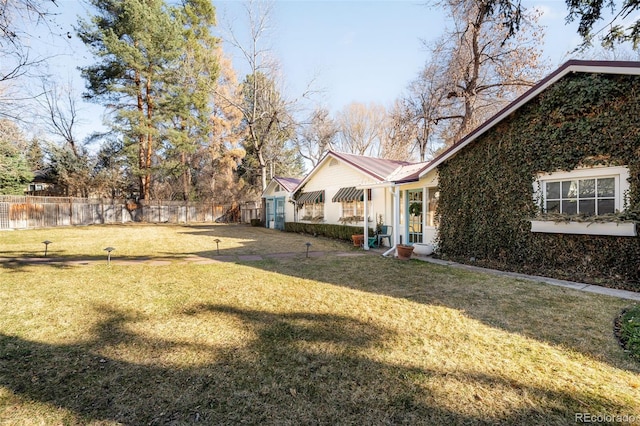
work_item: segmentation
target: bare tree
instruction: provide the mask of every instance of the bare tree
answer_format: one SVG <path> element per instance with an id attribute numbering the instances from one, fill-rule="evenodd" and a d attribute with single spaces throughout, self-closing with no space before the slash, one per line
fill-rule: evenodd
<path id="1" fill-rule="evenodd" d="M 56 0 L 0 0 L 0 65 L 0 82 L 16 78 L 24 74 L 29 66 L 40 61 L 30 59 L 28 50 L 25 46 L 24 39 L 30 35 L 25 32 L 25 26 L 32 29 L 38 24 L 45 23 L 51 15 L 46 6 L 57 5 Z"/>
<path id="2" fill-rule="evenodd" d="M 27 41 L 32 36 L 28 33 L 40 24 L 48 25 L 52 15 L 49 11 L 49 6 L 57 6 L 56 0 L 0 0 L 0 118 L 5 118 L 18 122 L 24 121 L 24 113 L 25 103 L 33 99 L 21 91 L 21 85 L 15 84 L 18 80 L 25 76 L 37 66 L 45 62 L 47 58 L 34 56 L 31 52 Z"/>
<path id="3" fill-rule="evenodd" d="M 387 159 L 406 161 L 412 160 L 412 153 L 416 136 L 416 127 L 413 121 L 413 111 L 408 108 L 402 101 L 397 100 L 387 114 L 386 120 L 383 123 L 380 141 L 380 157 Z"/>
<path id="4" fill-rule="evenodd" d="M 45 78 L 41 78 L 40 96 L 35 97 L 41 108 L 41 112 L 37 114 L 46 127 L 50 134 L 61 138 L 65 146 L 70 149 L 74 156 L 79 158 L 82 154 L 80 144 L 75 135 L 79 117 L 78 104 L 78 100 L 70 83 L 67 87 L 62 88 L 59 84 L 49 81 Z"/>
<path id="5" fill-rule="evenodd" d="M 334 149 L 338 132 L 338 128 L 327 109 L 323 108 L 316 108 L 312 113 L 306 123 L 302 123 L 296 140 L 299 152 L 302 157 L 311 163 L 312 167 L 315 167 L 325 154 L 330 150 Z"/>
<path id="6" fill-rule="evenodd" d="M 541 52 L 539 48 L 543 31 L 537 24 L 538 14 L 524 11 L 519 22 L 520 31 L 513 36 L 513 28 L 505 26 L 503 17 L 493 9 L 492 3 L 482 0 L 443 0 L 432 4 L 447 9 L 453 26 L 436 45 L 439 53 L 435 62 L 428 63 L 424 74 L 434 74 L 442 79 L 436 89 L 440 112 L 431 120 L 439 122 L 438 136 L 449 144 L 460 139 L 480 123 L 522 92 L 536 83 L 546 70 L 540 63 Z M 442 67 L 436 70 L 428 70 L 430 66 Z"/>
<path id="7" fill-rule="evenodd" d="M 441 46 L 437 45 L 432 47 L 430 60 L 420 72 L 417 78 L 409 84 L 407 93 L 401 99 L 413 129 L 414 142 L 418 152 L 419 161 L 424 161 L 434 153 L 434 134 L 438 123 L 442 115 L 442 102 L 445 97 L 444 90 L 444 69 L 440 66 Z"/>
<path id="8" fill-rule="evenodd" d="M 260 176 L 260 191 L 264 190 L 267 185 L 269 158 L 273 158 L 282 144 L 283 138 L 289 138 L 293 130 L 293 120 L 290 111 L 292 103 L 283 97 L 279 88 L 280 79 L 277 65 L 267 44 L 271 28 L 272 2 L 251 1 L 245 3 L 245 10 L 248 23 L 249 35 L 247 43 L 241 42 L 239 33 L 232 28 L 228 28 L 229 37 L 228 41 L 239 51 L 249 68 L 249 72 L 242 84 L 242 98 L 239 102 L 232 99 L 226 99 L 240 111 L 247 133 L 245 148 L 248 153 L 244 163 L 249 164 L 254 159 Z"/>
<path id="9" fill-rule="evenodd" d="M 386 111 L 384 107 L 378 104 L 372 103 L 368 105 L 355 102 L 346 106 L 337 115 L 336 121 L 339 129 L 337 148 L 339 151 L 361 155 L 365 155 L 377 157 L 381 154 L 381 146 L 380 141 L 383 136 L 383 124 L 386 119 Z"/>

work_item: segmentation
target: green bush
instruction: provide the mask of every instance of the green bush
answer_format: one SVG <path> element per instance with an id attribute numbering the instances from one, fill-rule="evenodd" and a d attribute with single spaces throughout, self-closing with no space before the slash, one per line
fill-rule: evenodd
<path id="1" fill-rule="evenodd" d="M 624 311 L 619 319 L 618 325 L 619 329 L 618 332 L 620 341 L 624 348 L 630 353 L 631 357 L 640 362 L 640 305 L 636 305 Z"/>
<path id="2" fill-rule="evenodd" d="M 258 227 L 263 226 L 263 224 L 260 219 L 251 219 L 250 222 L 251 226 Z"/>
<path id="3" fill-rule="evenodd" d="M 316 236 L 320 236 L 347 241 L 351 241 L 351 236 L 355 234 L 364 234 L 364 228 L 360 227 L 344 225 L 310 223 L 286 222 L 285 225 L 285 231 L 291 232 L 308 234 Z M 375 231 L 371 228 L 369 228 L 369 235 L 373 235 Z"/>

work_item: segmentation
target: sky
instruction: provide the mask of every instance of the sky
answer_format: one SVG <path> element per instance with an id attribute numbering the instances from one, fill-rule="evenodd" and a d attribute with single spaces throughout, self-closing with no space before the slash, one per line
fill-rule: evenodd
<path id="1" fill-rule="evenodd" d="M 273 12 L 270 46 L 281 67 L 285 95 L 291 99 L 299 98 L 309 85 L 317 92 L 313 100 L 333 112 L 341 110 L 351 102 L 369 103 L 374 102 L 388 107 L 399 97 L 424 64 L 428 56 L 425 44 L 439 37 L 445 30 L 446 21 L 442 11 L 425 6 L 424 1 L 402 0 L 390 1 L 276 0 Z M 90 12 L 86 4 L 78 0 L 58 0 L 58 6 L 52 10 L 56 13 L 55 22 L 49 29 L 39 27 L 30 43 L 33 50 L 42 56 L 51 56 L 50 71 L 64 83 L 71 82 L 78 94 L 85 89 L 78 67 L 93 63 L 94 59 L 76 36 L 73 27 L 78 16 L 86 18 Z M 547 29 L 542 48 L 550 72 L 570 58 L 580 58 L 569 54 L 581 41 L 575 31 L 576 25 L 565 25 L 566 8 L 564 0 L 522 0 L 526 8 L 538 8 L 543 12 L 539 23 Z M 223 28 L 229 24 L 241 34 L 244 26 L 243 2 L 234 0 L 214 1 L 217 11 L 220 34 L 224 36 Z M 100 105 L 82 104 L 79 137 L 83 138 L 99 127 L 103 110 Z M 244 74 L 243 63 L 228 44 L 223 49 L 231 56 L 239 78 Z"/>
<path id="2" fill-rule="evenodd" d="M 300 95 L 311 81 L 322 94 L 319 100 L 332 111 L 338 111 L 351 102 L 374 102 L 389 106 L 398 98 L 424 65 L 428 57 L 428 44 L 444 34 L 446 17 L 442 10 L 425 6 L 424 1 L 401 0 L 397 1 L 315 1 L 299 0 L 295 1 L 276 1 L 274 12 L 273 50 L 280 62 L 284 76 L 289 83 L 290 96 Z M 539 23 L 547 28 L 544 50 L 547 61 L 554 69 L 568 59 L 568 53 L 576 47 L 580 40 L 575 31 L 575 25 L 565 26 L 565 4 L 563 0 L 524 1 L 525 8 L 540 8 L 544 12 Z M 238 1 L 215 2 L 220 21 L 229 20 L 242 15 L 242 3 Z"/>

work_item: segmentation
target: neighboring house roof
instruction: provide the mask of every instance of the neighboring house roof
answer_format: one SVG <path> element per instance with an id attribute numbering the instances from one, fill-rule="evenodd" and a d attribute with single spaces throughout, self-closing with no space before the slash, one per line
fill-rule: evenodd
<path id="1" fill-rule="evenodd" d="M 356 169 L 360 172 L 378 182 L 388 181 L 389 177 L 397 175 L 403 178 L 410 176 L 416 172 L 415 168 L 418 164 L 422 169 L 426 163 L 413 163 L 404 161 L 384 159 L 360 155 L 344 153 L 340 153 L 333 151 L 329 151 L 299 184 L 296 190 L 300 188 L 309 181 L 314 174 L 327 162 L 333 159 L 340 161 Z M 417 173 L 415 179 L 417 181 Z"/>
<path id="2" fill-rule="evenodd" d="M 565 63 L 515 100 L 486 121 L 429 163 L 419 174 L 421 178 L 439 165 L 456 155 L 462 149 L 495 126 L 518 109 L 530 101 L 553 84 L 568 74 L 577 72 L 588 73 L 640 75 L 640 62 L 632 61 L 594 61 L 570 60 Z"/>
<path id="3" fill-rule="evenodd" d="M 279 177 L 277 176 L 272 179 L 274 180 L 280 184 L 287 192 L 293 192 L 300 183 L 302 179 L 298 178 L 284 177 Z"/>
<path id="4" fill-rule="evenodd" d="M 33 173 L 34 177 L 31 182 L 34 183 L 55 183 L 55 180 L 51 177 L 51 173 L 47 170 L 34 170 Z"/>
<path id="5" fill-rule="evenodd" d="M 301 180 L 300 178 L 282 177 L 274 176 L 265 189 L 262 194 L 262 198 L 268 197 L 267 193 L 268 194 L 275 190 L 279 184 L 284 191 L 292 194 L 299 184 Z"/>

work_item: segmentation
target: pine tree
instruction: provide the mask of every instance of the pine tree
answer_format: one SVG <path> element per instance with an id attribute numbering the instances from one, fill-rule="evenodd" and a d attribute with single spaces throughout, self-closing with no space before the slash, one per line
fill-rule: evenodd
<path id="1" fill-rule="evenodd" d="M 13 123 L 7 120 L 0 120 L 0 194 L 15 195 L 23 195 L 27 185 L 33 178 L 33 174 L 30 170 L 22 149 L 26 143 L 20 129 Z"/>
<path id="2" fill-rule="evenodd" d="M 88 98 L 108 105 L 115 113 L 115 125 L 123 135 L 127 147 L 135 156 L 137 163 L 131 165 L 139 181 L 139 196 L 148 201 L 151 197 L 151 187 L 158 147 L 161 114 L 156 111 L 165 88 L 167 76 L 176 65 L 183 48 L 183 32 L 179 21 L 175 17 L 174 11 L 161 0 L 90 0 L 97 12 L 90 22 L 82 21 L 78 30 L 79 36 L 100 60 L 97 64 L 82 69 L 83 76 L 87 79 Z"/>

